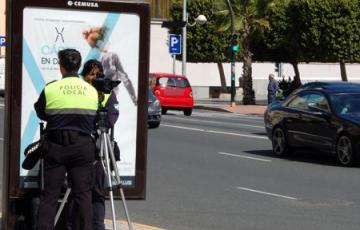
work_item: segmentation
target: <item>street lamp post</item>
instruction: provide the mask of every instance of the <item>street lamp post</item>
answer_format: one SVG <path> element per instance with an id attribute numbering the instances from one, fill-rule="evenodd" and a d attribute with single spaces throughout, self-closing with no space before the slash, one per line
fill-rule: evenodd
<path id="1" fill-rule="evenodd" d="M 182 75 L 186 76 L 186 46 L 187 24 L 188 20 L 187 11 L 187 0 L 183 0 L 183 21 L 187 22 L 186 23 L 182 30 L 182 36 L 183 40 L 182 45 Z"/>
<path id="2" fill-rule="evenodd" d="M 183 21 L 186 22 L 186 23 L 182 30 L 182 75 L 186 76 L 186 67 L 187 61 L 186 59 L 187 55 L 186 51 L 187 45 L 187 29 L 188 25 L 190 27 L 195 26 L 196 23 L 203 24 L 207 22 L 207 20 L 205 16 L 204 15 L 200 15 L 196 18 L 194 23 L 190 24 L 188 22 L 187 4 L 187 0 L 183 0 Z"/>

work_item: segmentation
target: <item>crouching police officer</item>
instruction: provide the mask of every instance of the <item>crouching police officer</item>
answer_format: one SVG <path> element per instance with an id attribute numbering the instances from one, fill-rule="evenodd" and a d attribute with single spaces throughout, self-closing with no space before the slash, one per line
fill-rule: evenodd
<path id="1" fill-rule="evenodd" d="M 71 49 L 65 49 L 58 53 L 60 67 L 60 71 L 63 77 L 61 80 L 55 81 L 46 85 L 34 107 L 39 118 L 47 122 L 46 135 L 46 150 L 44 154 L 44 191 L 41 192 L 38 219 L 38 229 L 43 230 L 54 229 L 54 220 L 56 212 L 57 203 L 65 177 L 67 171 L 69 180 L 72 184 L 72 189 L 74 204 L 76 208 L 75 229 L 87 230 L 92 229 L 92 204 L 91 200 L 92 178 L 92 166 L 95 156 L 96 147 L 91 135 L 95 130 L 95 122 L 96 112 L 98 108 L 98 94 L 95 88 L 80 78 L 77 73 L 81 64 L 81 55 L 77 50 Z"/>

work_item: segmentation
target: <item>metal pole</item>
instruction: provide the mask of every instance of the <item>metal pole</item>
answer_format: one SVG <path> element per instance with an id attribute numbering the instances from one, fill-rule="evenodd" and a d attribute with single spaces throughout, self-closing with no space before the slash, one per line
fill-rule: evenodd
<path id="1" fill-rule="evenodd" d="M 279 66 L 279 70 L 278 75 L 280 79 L 282 77 L 283 67 L 282 69 L 282 64 L 280 61 Z"/>
<path id="2" fill-rule="evenodd" d="M 235 100 L 236 91 L 235 86 L 235 54 L 232 55 L 231 68 L 231 102 L 230 106 L 233 107 L 237 106 L 236 105 Z"/>
<path id="3" fill-rule="evenodd" d="M 188 20 L 187 13 L 187 0 L 183 0 L 183 21 L 187 22 L 186 23 L 184 27 L 183 26 L 182 35 L 183 40 L 182 49 L 182 75 L 186 76 L 186 48 L 187 30 L 187 24 Z"/>
<path id="4" fill-rule="evenodd" d="M 69 195 L 71 191 L 71 189 L 72 188 L 68 187 L 62 200 L 59 208 L 57 212 L 55 218 L 54 225 L 55 227 L 59 219 L 63 209 L 64 209 L 65 204 L 68 200 Z"/>
<path id="5" fill-rule="evenodd" d="M 107 173 L 106 171 L 108 181 L 109 191 L 110 201 L 112 214 L 113 230 L 116 230 L 116 222 L 115 209 L 113 193 L 113 187 L 112 183 L 111 178 L 110 161 L 109 163 L 110 159 L 109 158 L 107 146 L 108 146 L 106 137 L 106 133 L 102 133 L 104 134 L 101 134 L 101 147 L 103 152 L 105 156 L 106 167 Z"/>
<path id="6" fill-rule="evenodd" d="M 109 135 L 106 135 L 107 138 L 107 142 L 110 159 L 112 163 L 115 174 L 115 177 L 117 182 L 116 186 L 120 185 L 120 191 L 121 197 L 123 204 L 124 209 L 126 218 L 128 223 L 128 226 L 129 230 L 133 230 L 132 225 L 130 218 L 130 217 L 126 203 L 125 197 L 121 183 L 120 174 L 117 167 L 116 161 L 113 150 L 113 146 L 111 143 L 111 141 Z"/>
<path id="7" fill-rule="evenodd" d="M 231 99 L 230 106 L 233 107 L 236 105 L 235 102 L 235 93 L 236 95 L 235 86 L 235 53 L 232 49 L 232 44 L 233 34 L 235 34 L 234 21 L 234 15 L 232 6 L 230 2 L 230 0 L 226 0 L 228 8 L 230 13 L 231 19 L 231 48 L 232 52 L 231 69 Z"/>
<path id="8" fill-rule="evenodd" d="M 176 55 L 175 54 L 171 55 L 173 56 L 173 74 L 176 74 Z"/>

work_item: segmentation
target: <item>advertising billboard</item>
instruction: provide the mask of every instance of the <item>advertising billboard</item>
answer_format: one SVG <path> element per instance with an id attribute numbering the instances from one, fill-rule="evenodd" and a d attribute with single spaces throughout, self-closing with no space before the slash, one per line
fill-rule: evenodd
<path id="1" fill-rule="evenodd" d="M 40 139 L 39 120 L 34 109 L 34 104 L 47 83 L 61 79 L 57 54 L 61 50 L 68 48 L 77 49 L 82 57 L 82 64 L 91 59 L 96 59 L 103 64 L 105 77 L 122 82 L 113 90 L 118 100 L 119 117 L 113 129 L 113 135 L 120 149 L 120 159 L 117 163 L 125 197 L 129 199 L 145 199 L 147 134 L 147 95 L 149 64 L 150 34 L 150 3 L 142 1 L 83 1 L 61 0 L 46 1 L 40 0 L 13 0 L 7 1 L 6 66 L 5 93 L 4 158 L 2 200 L 2 225 L 4 229 L 13 229 L 19 219 L 31 225 L 32 199 L 39 196 L 40 181 L 39 164 L 28 171 L 21 167 L 25 159 L 24 151 L 28 145 Z M 120 193 L 115 193 L 115 198 L 120 198 Z"/>
<path id="2" fill-rule="evenodd" d="M 24 159 L 24 149 L 39 138 L 39 121 L 32 106 L 40 94 L 46 83 L 56 80 L 61 79 L 57 55 L 58 51 L 67 48 L 73 48 L 79 51 L 83 58 L 83 63 L 91 59 L 96 59 L 102 62 L 105 74 L 112 80 L 120 80 L 121 84 L 114 89 L 116 95 L 119 102 L 118 107 L 120 114 L 114 128 L 114 137 L 118 144 L 121 152 L 121 160 L 118 165 L 123 185 L 133 187 L 135 186 L 137 116 L 139 63 L 139 50 L 140 20 L 139 15 L 134 14 L 91 11 L 81 11 L 69 9 L 58 9 L 31 7 L 25 7 L 23 13 L 23 45 L 22 54 L 23 58 L 22 65 L 21 142 L 19 167 Z M 20 169 L 21 187 L 30 188 L 38 184 L 31 179 L 39 174 L 37 168 L 30 171 Z"/>

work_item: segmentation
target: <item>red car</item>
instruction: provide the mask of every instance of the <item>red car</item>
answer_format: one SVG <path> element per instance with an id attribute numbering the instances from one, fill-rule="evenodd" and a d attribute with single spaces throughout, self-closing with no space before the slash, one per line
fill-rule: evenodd
<path id="1" fill-rule="evenodd" d="M 183 110 L 185 116 L 191 116 L 194 105 L 194 101 L 193 96 L 192 89 L 186 77 L 182 75 L 171 74 L 161 73 L 151 73 L 149 81 L 153 91 L 154 95 L 159 99 L 162 109 L 162 114 L 166 114 L 167 110 Z"/>

